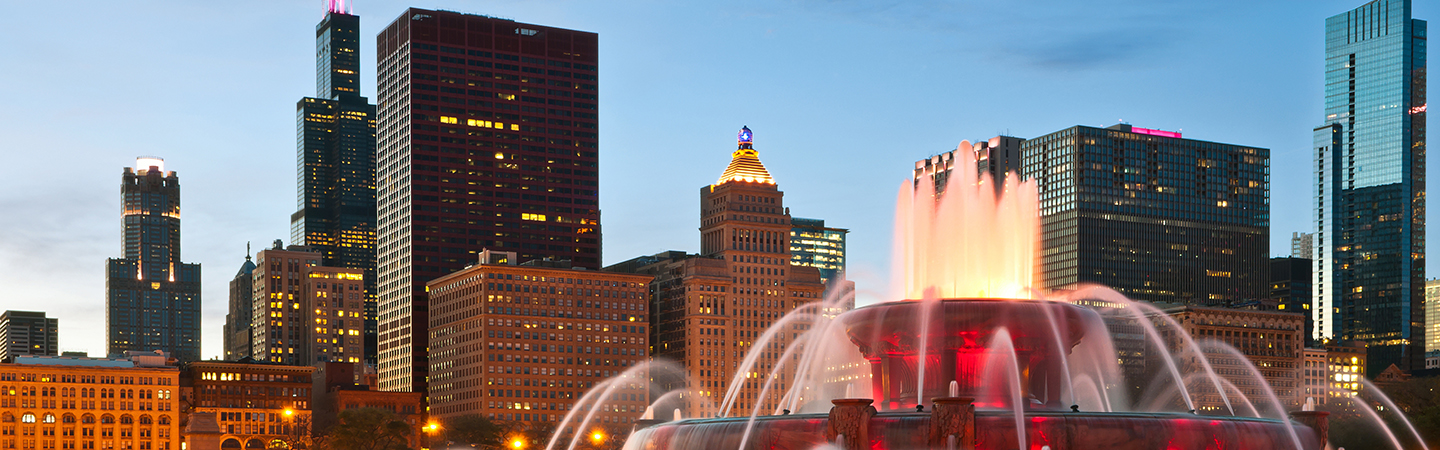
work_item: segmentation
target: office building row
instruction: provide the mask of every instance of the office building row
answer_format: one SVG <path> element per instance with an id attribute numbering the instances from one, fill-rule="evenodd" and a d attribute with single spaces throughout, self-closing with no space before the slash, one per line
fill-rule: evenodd
<path id="1" fill-rule="evenodd" d="M 258 252 L 253 263 L 248 256 L 231 285 L 230 313 L 226 317 L 225 336 L 226 360 L 253 360 L 299 365 L 310 365 L 323 362 L 341 362 L 358 363 L 366 360 L 363 333 L 365 322 L 364 273 L 362 269 L 330 267 L 323 266 L 323 253 L 306 246 L 285 246 L 277 239 L 272 248 Z"/>

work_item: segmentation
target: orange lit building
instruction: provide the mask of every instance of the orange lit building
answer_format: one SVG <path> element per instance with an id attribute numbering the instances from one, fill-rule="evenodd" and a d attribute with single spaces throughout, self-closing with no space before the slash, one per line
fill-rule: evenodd
<path id="1" fill-rule="evenodd" d="M 655 275 L 652 292 L 654 327 L 651 352 L 654 357 L 680 362 L 690 375 L 688 380 L 655 380 L 666 390 L 688 388 L 698 394 L 682 397 L 686 416 L 711 415 L 704 405 L 721 403 L 745 355 L 755 349 L 757 339 L 781 317 L 802 305 L 822 299 L 824 289 L 818 269 L 792 264 L 791 243 L 792 219 L 775 182 L 757 156 L 748 127 L 742 129 L 730 164 L 715 184 L 701 188 L 701 255 L 686 255 L 679 251 L 632 259 L 612 266 L 608 269 Z M 790 385 L 794 366 L 782 366 L 780 359 L 785 348 L 807 324 L 798 322 L 776 334 L 774 340 L 761 349 L 755 366 L 746 372 L 732 415 L 747 415 L 758 403 L 761 413 L 771 412 Z M 768 392 L 763 388 L 772 371 L 776 372 Z"/>
<path id="2" fill-rule="evenodd" d="M 427 289 L 430 300 L 430 342 L 429 412 L 443 422 L 445 418 L 476 413 L 500 421 L 556 423 L 570 410 L 585 391 L 647 359 L 647 289 L 651 276 L 577 269 L 564 262 L 536 261 L 516 266 L 514 253 L 482 251 L 481 263 L 429 282 Z M 648 403 L 648 373 L 638 372 L 616 390 L 593 421 L 598 424 L 628 424 L 639 418 Z"/>
<path id="3" fill-rule="evenodd" d="M 1367 346 L 1364 342 L 1355 341 L 1347 343 L 1326 344 L 1328 368 L 1327 378 L 1329 403 L 1342 407 L 1350 407 L 1347 398 L 1357 396 L 1363 388 L 1361 379 L 1364 375 L 1367 359 Z"/>
<path id="4" fill-rule="evenodd" d="M 12 363 L 0 364 L 0 449 L 86 449 L 181 450 L 180 419 L 179 371 L 165 354 L 132 352 L 130 359 L 108 359 L 46 356 L 20 356 Z"/>
<path id="5" fill-rule="evenodd" d="M 312 381 L 313 367 L 284 365 L 276 363 L 248 362 L 197 361 L 186 365 L 182 379 L 183 413 L 203 412 L 214 413 L 222 433 L 220 440 L 222 448 L 267 448 L 301 441 L 310 434 Z"/>

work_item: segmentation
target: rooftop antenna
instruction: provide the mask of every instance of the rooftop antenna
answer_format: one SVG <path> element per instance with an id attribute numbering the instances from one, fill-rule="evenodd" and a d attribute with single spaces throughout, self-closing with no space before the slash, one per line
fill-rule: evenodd
<path id="1" fill-rule="evenodd" d="M 247 241 L 246 248 L 246 256 L 245 258 L 247 261 L 251 259 L 251 245 L 249 241 Z"/>

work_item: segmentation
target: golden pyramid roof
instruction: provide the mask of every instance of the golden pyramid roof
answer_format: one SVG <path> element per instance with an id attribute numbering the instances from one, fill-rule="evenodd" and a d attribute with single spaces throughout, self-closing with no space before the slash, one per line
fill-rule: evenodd
<path id="1" fill-rule="evenodd" d="M 743 127 L 739 134 L 738 143 L 738 148 L 732 155 L 732 160 L 720 177 L 716 184 L 721 184 L 732 181 L 751 182 L 755 183 L 776 184 L 758 157 L 758 152 L 753 149 L 751 132 L 747 127 Z"/>

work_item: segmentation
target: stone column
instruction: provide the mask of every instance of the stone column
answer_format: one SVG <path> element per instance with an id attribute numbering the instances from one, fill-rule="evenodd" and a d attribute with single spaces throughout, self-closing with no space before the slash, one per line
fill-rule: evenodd
<path id="1" fill-rule="evenodd" d="M 829 413 L 826 434 L 827 442 L 836 443 L 837 437 L 844 435 L 844 440 L 840 448 L 844 450 L 859 450 L 868 447 L 869 443 L 868 431 L 870 420 L 877 412 L 872 405 L 874 399 L 836 399 L 832 401 L 833 406 Z"/>
<path id="2" fill-rule="evenodd" d="M 1328 443 L 1328 415 L 1331 413 L 1324 411 L 1291 411 L 1290 416 L 1294 421 L 1307 426 L 1313 430 L 1318 439 L 1319 448 L 1324 448 Z"/>
<path id="3" fill-rule="evenodd" d="M 193 412 L 188 415 L 188 423 L 183 431 L 188 450 L 219 450 L 222 432 L 213 412 Z"/>
<path id="4" fill-rule="evenodd" d="M 976 438 L 975 433 L 975 408 L 972 398 L 956 397 L 943 397 L 932 399 L 932 407 L 928 443 L 931 448 L 946 448 L 949 436 L 956 436 L 956 450 L 974 450 Z"/>

